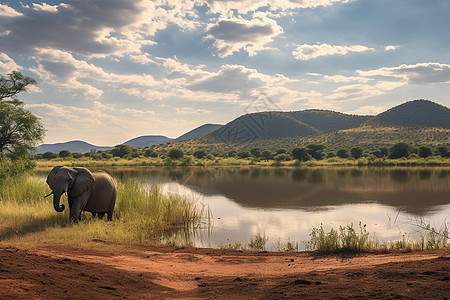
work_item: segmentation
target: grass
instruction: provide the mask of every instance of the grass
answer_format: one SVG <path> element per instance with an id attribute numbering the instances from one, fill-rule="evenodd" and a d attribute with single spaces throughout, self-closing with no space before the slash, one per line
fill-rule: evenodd
<path id="1" fill-rule="evenodd" d="M 340 226 L 339 230 L 331 229 L 327 233 L 323 228 L 322 223 L 318 229 L 314 227 L 310 235 L 310 241 L 306 242 L 305 245 L 307 250 L 317 251 L 321 253 L 333 253 L 347 251 L 356 252 L 360 252 L 382 250 L 403 250 L 407 251 L 420 250 L 450 250 L 450 245 L 448 244 L 449 234 L 449 229 L 447 224 L 437 230 L 428 225 L 422 228 L 423 229 L 420 240 L 410 242 L 405 234 L 401 240 L 380 242 L 376 240 L 370 240 L 366 227 L 360 221 L 359 226 L 359 232 L 353 228 L 353 224 L 345 226 Z"/>
<path id="2" fill-rule="evenodd" d="M 226 158 L 220 157 L 214 157 L 214 159 L 198 159 L 191 156 L 185 156 L 183 159 L 173 160 L 167 158 L 163 159 L 159 157 L 154 158 L 150 157 L 140 157 L 127 159 L 115 157 L 107 159 L 96 160 L 88 157 L 76 158 L 57 158 L 49 160 L 33 160 L 39 168 L 53 167 L 58 165 L 75 166 L 82 165 L 86 167 L 130 166 L 247 166 L 251 165 L 254 166 L 293 167 L 306 166 L 310 167 L 323 166 L 446 166 L 450 165 L 450 159 L 436 156 L 425 158 L 392 159 L 386 158 L 377 158 L 373 156 L 365 157 L 358 159 L 345 159 L 337 157 L 326 158 L 321 160 L 314 159 L 304 162 L 296 160 L 282 161 L 276 161 L 272 160 L 266 161 L 263 159 L 230 157 Z"/>
<path id="3" fill-rule="evenodd" d="M 144 241 L 178 243 L 185 245 L 196 228 L 202 226 L 208 215 L 207 207 L 200 207 L 183 197 L 163 194 L 157 186 L 151 186 L 125 179 L 118 183 L 118 197 L 112 222 L 92 217 L 90 213 L 83 213 L 82 221 L 74 224 L 69 222 L 69 212 L 67 208 L 62 214 L 54 211 L 51 197 L 45 199 L 42 197 L 50 191 L 44 180 L 23 175 L 19 177 L 7 178 L 1 183 L 0 194 L 0 241 L 14 241 L 21 240 L 31 242 L 49 242 L 66 243 L 81 245 L 95 240 L 140 242 Z"/>

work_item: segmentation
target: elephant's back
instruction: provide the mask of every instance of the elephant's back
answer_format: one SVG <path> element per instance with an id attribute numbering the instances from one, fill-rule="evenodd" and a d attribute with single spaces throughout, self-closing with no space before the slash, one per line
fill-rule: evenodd
<path id="1" fill-rule="evenodd" d="M 91 197 L 86 206 L 86 210 L 93 212 L 107 212 L 110 208 L 112 203 L 113 207 L 116 200 L 117 190 L 116 183 L 112 177 L 108 173 L 101 171 L 97 171 L 92 173 L 94 177 L 94 183 L 92 192 Z"/>

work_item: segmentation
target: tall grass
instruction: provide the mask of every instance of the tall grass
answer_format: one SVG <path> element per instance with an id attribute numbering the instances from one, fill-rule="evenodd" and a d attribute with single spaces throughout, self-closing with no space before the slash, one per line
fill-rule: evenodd
<path id="1" fill-rule="evenodd" d="M 163 194 L 157 186 L 149 187 L 143 183 L 125 180 L 118 183 L 118 196 L 112 223 L 92 217 L 90 213 L 82 213 L 82 221 L 77 223 L 69 223 L 69 209 L 61 213 L 54 211 L 51 197 L 46 199 L 42 197 L 50 191 L 44 180 L 25 176 L 6 178 L 0 185 L 0 241 L 9 241 L 20 239 L 32 242 L 37 241 L 44 242 L 48 241 L 81 244 L 94 240 L 125 241 L 169 241 L 184 244 L 189 243 L 190 237 L 196 227 L 201 226 L 208 212 L 205 207 L 199 207 L 185 198 L 177 196 Z M 63 202 L 68 200 L 62 198 Z"/>
<path id="2" fill-rule="evenodd" d="M 306 250 L 316 250 L 323 253 L 331 253 L 345 251 L 359 252 L 381 250 L 404 250 L 408 251 L 417 250 L 432 250 L 449 249 L 448 238 L 449 240 L 449 230 L 446 224 L 439 231 L 425 224 L 420 240 L 410 240 L 404 235 L 401 240 L 380 242 L 377 240 L 369 240 L 369 233 L 366 229 L 366 226 L 359 222 L 359 233 L 353 228 L 353 224 L 345 226 L 340 226 L 339 231 L 332 228 L 326 233 L 322 225 L 318 228 L 313 227 L 310 237 L 310 241 L 305 242 Z"/>

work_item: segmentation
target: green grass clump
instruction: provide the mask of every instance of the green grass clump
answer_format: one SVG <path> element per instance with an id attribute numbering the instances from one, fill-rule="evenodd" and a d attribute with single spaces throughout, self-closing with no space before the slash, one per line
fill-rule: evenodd
<path id="1" fill-rule="evenodd" d="M 112 223 L 102 219 L 95 218 L 88 212 L 82 213 L 82 221 L 75 223 L 69 222 L 69 210 L 67 204 L 64 212 L 58 213 L 53 209 L 52 197 L 44 198 L 50 191 L 44 180 L 23 175 L 23 176 L 7 178 L 0 183 L 0 241 L 14 241 L 21 240 L 29 242 L 54 242 L 80 245 L 96 240 L 121 241 L 136 241 L 169 242 L 173 244 L 189 244 L 194 229 L 202 225 L 202 222 L 207 215 L 205 207 L 200 208 L 185 198 L 178 196 L 166 195 L 156 186 L 149 187 L 145 184 L 127 180 L 118 183 L 118 195 Z M 60 199 L 63 202 L 67 201 L 64 196 Z"/>
<path id="2" fill-rule="evenodd" d="M 359 226 L 360 229 L 359 234 L 353 227 L 353 223 L 349 226 L 340 226 L 339 231 L 332 229 L 329 232 L 325 232 L 322 225 L 318 228 L 313 227 L 310 237 L 310 241 L 306 244 L 307 250 L 316 250 L 320 252 L 354 251 L 358 252 L 369 249 L 369 234 L 366 229 L 366 225 L 362 225 L 360 221 Z"/>

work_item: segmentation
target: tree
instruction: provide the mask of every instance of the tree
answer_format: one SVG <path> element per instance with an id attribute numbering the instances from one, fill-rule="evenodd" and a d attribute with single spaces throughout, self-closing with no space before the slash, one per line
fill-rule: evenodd
<path id="1" fill-rule="evenodd" d="M 261 149 L 259 148 L 252 148 L 250 151 L 251 155 L 256 158 L 260 157 L 262 156 Z"/>
<path id="2" fill-rule="evenodd" d="M 444 158 L 449 157 L 450 157 L 450 152 L 446 146 L 438 146 L 437 148 L 437 152 L 440 156 Z"/>
<path id="3" fill-rule="evenodd" d="M 238 157 L 244 159 L 250 157 L 251 155 L 249 151 L 242 151 L 238 153 Z"/>
<path id="4" fill-rule="evenodd" d="M 323 157 L 323 151 L 326 147 L 325 145 L 317 144 L 310 144 L 305 147 L 308 149 L 307 152 L 312 157 L 317 160 L 321 160 Z"/>
<path id="5" fill-rule="evenodd" d="M 358 146 L 359 147 L 353 147 L 350 152 L 351 152 L 351 154 L 353 158 L 357 159 L 361 158 L 363 153 L 363 149 L 362 148 Z"/>
<path id="6" fill-rule="evenodd" d="M 267 161 L 272 158 L 272 154 L 271 151 L 265 150 L 261 153 L 262 157 L 266 160 L 264 161 Z"/>
<path id="7" fill-rule="evenodd" d="M 420 148 L 419 146 L 418 153 L 419 157 L 424 158 L 426 158 L 432 155 L 432 151 L 430 147 L 425 146 L 421 146 Z"/>
<path id="8" fill-rule="evenodd" d="M 184 157 L 184 153 L 183 150 L 175 148 L 171 149 L 170 149 L 168 153 L 168 157 L 172 159 L 179 159 Z"/>
<path id="9" fill-rule="evenodd" d="M 129 145 L 119 144 L 121 145 L 117 145 L 111 150 L 111 154 L 114 156 L 122 158 L 123 157 L 131 153 L 132 151 L 132 147 L 128 146 Z"/>
<path id="10" fill-rule="evenodd" d="M 204 158 L 207 154 L 205 150 L 198 150 L 194 152 L 193 155 L 195 158 L 200 159 Z"/>
<path id="11" fill-rule="evenodd" d="M 70 151 L 66 150 L 63 150 L 59 152 L 58 156 L 61 158 L 69 157 L 71 155 Z"/>
<path id="12" fill-rule="evenodd" d="M 395 159 L 409 156 L 411 152 L 411 148 L 410 145 L 402 142 L 401 143 L 397 143 L 390 147 L 389 150 L 389 156 L 390 158 Z"/>
<path id="13" fill-rule="evenodd" d="M 310 159 L 310 157 L 308 153 L 306 148 L 297 148 L 299 147 L 292 149 L 291 153 L 293 158 L 302 161 L 306 161 Z"/>
<path id="14" fill-rule="evenodd" d="M 48 160 L 53 159 L 58 157 L 57 154 L 56 154 L 52 152 L 46 152 L 43 154 L 43 158 Z"/>
<path id="15" fill-rule="evenodd" d="M 0 75 L 0 102 L 5 100 L 9 98 L 15 100 L 15 96 L 19 93 L 25 91 L 28 85 L 35 85 L 36 81 L 33 78 L 25 76 L 17 71 L 13 71 L 6 76 Z"/>
<path id="16" fill-rule="evenodd" d="M 26 153 L 28 150 L 32 150 L 38 143 L 42 141 L 44 134 L 44 129 L 37 116 L 28 111 L 23 108 L 23 103 L 17 100 L 12 100 L 14 101 L 0 102 L 0 152 L 14 155 Z"/>
<path id="17" fill-rule="evenodd" d="M 337 156 L 341 158 L 347 158 L 349 157 L 348 153 L 346 149 L 339 149 L 337 152 Z"/>

